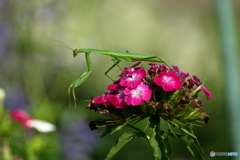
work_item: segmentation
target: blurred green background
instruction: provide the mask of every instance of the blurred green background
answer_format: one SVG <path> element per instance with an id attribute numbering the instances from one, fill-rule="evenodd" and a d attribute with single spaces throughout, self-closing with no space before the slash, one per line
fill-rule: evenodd
<path id="1" fill-rule="evenodd" d="M 29 111 L 35 118 L 47 120 L 57 125 L 58 129 L 52 137 L 53 148 L 51 150 L 51 156 L 47 156 L 46 160 L 96 160 L 104 159 L 108 151 L 115 142 L 116 136 L 106 138 L 98 141 L 98 135 L 101 131 L 90 131 L 88 125 L 89 121 L 100 117 L 95 113 L 85 109 L 91 96 L 97 96 L 103 93 L 111 82 L 103 73 L 113 64 L 110 57 L 93 53 L 91 57 L 93 62 L 93 72 L 87 81 L 76 89 L 77 100 L 77 108 L 70 107 L 67 92 L 68 85 L 86 69 L 85 59 L 83 54 L 73 59 L 71 50 L 56 46 L 58 43 L 51 39 L 55 39 L 64 43 L 72 48 L 87 48 L 102 49 L 123 52 L 127 50 L 134 53 L 152 54 L 163 58 L 171 64 L 177 65 L 182 70 L 198 76 L 202 79 L 207 78 L 205 85 L 214 95 L 214 99 L 208 100 L 202 94 L 202 99 L 206 109 L 210 112 L 211 119 L 208 126 L 194 129 L 205 152 L 204 156 L 207 160 L 212 159 L 209 155 L 210 151 L 221 152 L 228 152 L 233 151 L 231 131 L 229 124 L 229 116 L 226 103 L 225 92 L 225 79 L 221 43 L 221 39 L 215 1 L 202 0 L 197 1 L 189 0 L 182 1 L 152 0 L 145 1 L 137 0 L 128 1 L 124 0 L 88 0 L 68 1 L 58 0 L 24 1 L 0 0 L 0 87 L 6 91 L 5 106 L 7 110 L 22 109 Z M 127 145 L 113 158 L 114 160 L 133 159 L 144 160 L 153 158 L 151 149 L 143 139 L 137 139 Z M 192 159 L 186 148 L 179 142 L 172 139 L 173 159 L 182 160 L 188 160 Z M 233 4 L 239 45 L 240 25 L 240 1 L 234 0 Z M 110 75 L 115 78 L 121 71 L 117 68 L 111 71 Z M 127 61 L 119 64 L 123 67 L 133 65 Z M 227 157 L 216 157 L 221 160 Z"/>

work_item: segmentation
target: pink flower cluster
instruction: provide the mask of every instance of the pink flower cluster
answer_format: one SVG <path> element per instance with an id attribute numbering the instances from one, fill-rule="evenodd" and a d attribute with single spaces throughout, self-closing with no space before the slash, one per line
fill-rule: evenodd
<path id="1" fill-rule="evenodd" d="M 141 67 L 133 67 L 137 65 L 127 68 L 125 68 L 123 72 L 119 75 L 120 79 L 116 81 L 112 84 L 108 86 L 108 90 L 105 94 L 100 96 L 93 99 L 93 102 L 97 104 L 102 104 L 105 106 L 109 106 L 111 105 L 116 107 L 114 108 L 124 108 L 128 105 L 130 105 L 135 106 L 140 105 L 145 101 L 150 100 L 152 95 L 152 91 L 149 87 L 149 86 L 145 84 L 144 79 L 146 76 L 146 70 Z"/>
<path id="2" fill-rule="evenodd" d="M 206 87 L 202 86 L 202 84 L 197 76 L 191 76 L 186 72 L 180 71 L 178 67 L 174 65 L 171 70 L 167 65 L 155 63 L 148 63 L 151 67 L 147 70 L 142 67 L 137 66 L 142 62 L 138 62 L 130 67 L 124 68 L 123 72 L 119 76 L 120 78 L 112 84 L 108 85 L 107 90 L 104 94 L 96 98 L 92 98 L 90 102 L 87 107 L 88 108 L 96 110 L 99 105 L 108 106 L 114 106 L 115 108 L 122 109 L 128 106 L 137 106 L 142 104 L 143 102 L 151 100 L 156 93 L 154 92 L 160 88 L 164 92 L 170 92 L 184 88 L 191 89 L 191 93 L 194 86 L 197 86 L 196 90 L 203 90 L 208 99 L 214 96 L 208 91 Z"/>
<path id="3" fill-rule="evenodd" d="M 144 101 L 148 101 L 152 99 L 153 91 L 154 87 L 159 86 L 165 91 L 169 92 L 181 89 L 183 85 L 183 76 L 188 76 L 180 72 L 177 67 L 174 66 L 172 71 L 168 66 L 161 64 L 149 63 L 151 66 L 149 70 L 147 70 L 142 67 L 136 67 L 141 63 L 139 62 L 128 68 L 124 68 L 124 70 L 119 76 L 120 78 L 112 84 L 109 85 L 105 94 L 98 97 L 92 99 L 87 108 L 94 109 L 100 104 L 106 106 L 113 106 L 120 109 L 124 108 L 128 105 L 134 106 L 141 105 Z"/>

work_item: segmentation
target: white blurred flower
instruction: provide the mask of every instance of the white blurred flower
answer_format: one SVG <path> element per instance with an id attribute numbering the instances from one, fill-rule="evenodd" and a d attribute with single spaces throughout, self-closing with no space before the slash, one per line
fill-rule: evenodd
<path id="1" fill-rule="evenodd" d="M 56 127 L 52 124 L 46 121 L 35 119 L 31 119 L 33 120 L 28 120 L 26 123 L 26 125 L 30 128 L 35 128 L 37 131 L 45 133 L 55 131 L 56 129 Z"/>
<path id="2" fill-rule="evenodd" d="M 56 130 L 56 127 L 52 124 L 46 121 L 42 120 L 35 119 L 31 117 L 28 113 L 22 110 L 14 110 L 12 111 L 11 112 L 11 117 L 16 121 L 20 123 L 26 128 L 28 129 L 33 128 L 40 132 L 47 133 L 47 132 L 51 132 Z"/>

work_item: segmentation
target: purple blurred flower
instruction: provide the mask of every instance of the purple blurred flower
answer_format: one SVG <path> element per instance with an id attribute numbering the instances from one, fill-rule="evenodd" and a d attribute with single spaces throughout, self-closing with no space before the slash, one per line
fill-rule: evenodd
<path id="1" fill-rule="evenodd" d="M 24 90 L 23 88 L 18 86 L 19 85 L 13 85 L 10 87 L 6 87 L 6 94 L 5 105 L 7 108 L 7 110 L 11 110 L 20 109 L 26 110 L 28 105 L 29 105 L 29 102 L 25 93 L 24 94 Z"/>
<path id="2" fill-rule="evenodd" d="M 94 149 L 97 145 L 99 143 L 98 138 L 96 135 L 96 132 L 92 132 L 88 129 L 89 125 L 87 121 L 80 119 L 77 120 L 75 120 L 69 124 L 65 124 L 60 132 L 59 131 L 60 142 L 62 153 L 63 159 L 70 160 L 90 159 L 89 158 Z"/>
<path id="3" fill-rule="evenodd" d="M 7 52 L 6 49 L 9 43 L 11 35 L 11 26 L 6 23 L 2 23 L 1 25 L 0 23 L 0 36 L 1 34 L 0 39 L 0 59 L 1 61 L 6 54 L 7 56 Z"/>

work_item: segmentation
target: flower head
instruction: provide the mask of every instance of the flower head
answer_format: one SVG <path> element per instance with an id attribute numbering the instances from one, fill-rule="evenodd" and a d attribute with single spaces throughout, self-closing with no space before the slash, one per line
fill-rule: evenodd
<path id="1" fill-rule="evenodd" d="M 127 73 L 127 76 L 126 76 L 122 78 L 121 77 L 120 84 L 120 85 L 125 86 L 131 86 L 129 87 L 133 88 L 137 87 L 140 84 L 142 80 L 146 75 L 146 73 L 144 69 L 139 69 L 137 70 L 131 71 Z"/>
<path id="2" fill-rule="evenodd" d="M 127 88 L 123 91 L 127 96 L 125 98 L 125 102 L 129 105 L 134 105 L 132 106 L 140 105 L 145 101 L 150 100 L 152 95 L 152 90 L 148 88 L 150 87 L 147 85 L 143 84 L 143 82 L 139 84 L 135 89 Z"/>
<path id="3" fill-rule="evenodd" d="M 161 72 L 154 80 L 155 84 L 162 87 L 164 91 L 172 91 L 181 89 L 182 85 L 182 82 L 179 76 L 174 73 L 176 72 L 172 71 L 168 71 L 170 72 Z"/>
<path id="4" fill-rule="evenodd" d="M 162 71 L 167 72 L 171 69 L 169 67 L 163 64 L 149 63 L 148 63 L 151 67 L 148 72 L 149 72 L 150 75 L 154 74 L 158 74 Z"/>
<path id="5" fill-rule="evenodd" d="M 119 75 L 119 77 L 123 77 L 127 75 L 127 73 L 131 72 L 129 71 L 133 71 L 143 68 L 141 67 L 136 67 L 142 62 L 136 62 L 135 64 L 129 67 L 123 69 L 125 70 Z"/>
<path id="6" fill-rule="evenodd" d="M 111 103 L 112 104 L 116 107 L 114 108 L 119 108 L 121 109 L 126 107 L 127 105 L 125 101 L 124 100 L 125 95 L 123 91 L 125 87 L 124 87 L 120 85 L 111 85 L 111 89 L 112 89 L 114 94 L 110 94 L 106 95 Z"/>

